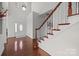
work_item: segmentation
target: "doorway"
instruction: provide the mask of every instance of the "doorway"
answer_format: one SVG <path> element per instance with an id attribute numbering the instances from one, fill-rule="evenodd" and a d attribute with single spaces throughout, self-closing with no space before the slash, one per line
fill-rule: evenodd
<path id="1" fill-rule="evenodd" d="M 14 23 L 14 28 L 15 32 L 14 30 L 15 33 L 14 34 L 16 38 L 23 37 L 24 37 L 26 32 L 25 29 L 27 29 L 23 26 L 26 26 L 22 23 Z"/>

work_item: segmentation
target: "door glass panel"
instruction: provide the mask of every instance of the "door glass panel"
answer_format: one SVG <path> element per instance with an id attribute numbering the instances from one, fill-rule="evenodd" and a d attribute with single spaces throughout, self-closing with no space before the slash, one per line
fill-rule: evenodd
<path id="1" fill-rule="evenodd" d="M 20 31 L 23 31 L 23 25 L 21 23 L 19 27 Z"/>
<path id="2" fill-rule="evenodd" d="M 15 23 L 15 32 L 17 32 L 17 23 Z"/>

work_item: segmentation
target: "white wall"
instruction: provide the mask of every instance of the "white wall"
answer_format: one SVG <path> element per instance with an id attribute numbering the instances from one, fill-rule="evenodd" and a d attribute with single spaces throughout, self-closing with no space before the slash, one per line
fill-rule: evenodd
<path id="1" fill-rule="evenodd" d="M 27 31 L 26 35 L 32 38 L 33 38 L 33 13 L 30 13 L 27 17 L 26 25 L 27 23 L 26 27 L 27 25 L 27 28 L 26 31 L 27 29 L 26 33 Z"/>
<path id="2" fill-rule="evenodd" d="M 38 13 L 34 12 L 33 13 L 33 38 L 35 38 L 35 29 L 39 26 L 40 22 L 38 21 L 40 21 L 40 17 Z"/>
<path id="3" fill-rule="evenodd" d="M 67 29 L 63 31 L 57 36 L 55 36 L 51 39 L 49 39 L 45 40 L 44 44 L 40 45 L 42 49 L 43 49 L 49 53 L 49 54 L 53 56 L 62 55 L 60 56 L 64 55 L 68 55 L 67 56 L 71 55 L 75 55 L 75 56 L 79 55 L 79 49 L 78 44 L 79 46 L 79 39 L 78 41 L 79 37 L 78 34 L 79 36 L 79 29 L 78 25 L 79 27 L 79 22 L 77 23 L 69 28 L 70 29 Z M 42 43 L 43 43 L 43 42 L 42 41 Z"/>
<path id="4" fill-rule="evenodd" d="M 8 12 L 9 10 L 8 15 L 7 25 L 8 31 L 8 37 L 12 37 L 17 36 L 19 37 L 27 35 L 26 34 L 26 29 L 27 23 L 26 25 L 27 16 L 30 12 L 31 8 L 31 3 L 30 2 L 26 3 L 26 8 L 27 6 L 26 11 L 23 11 L 22 8 L 22 3 L 20 2 L 15 3 L 17 2 L 10 2 L 8 3 L 9 7 L 8 5 Z M 23 31 L 21 33 L 18 29 L 18 32 L 16 34 L 14 30 L 14 25 L 15 23 L 20 24 L 24 25 L 23 26 Z M 17 5 L 18 5 L 18 6 L 17 7 Z"/>
<path id="5" fill-rule="evenodd" d="M 32 11 L 36 12 L 40 14 L 42 14 L 46 12 L 51 9 L 55 8 L 55 6 L 59 3 L 57 2 L 52 3 L 54 2 L 32 2 Z"/>

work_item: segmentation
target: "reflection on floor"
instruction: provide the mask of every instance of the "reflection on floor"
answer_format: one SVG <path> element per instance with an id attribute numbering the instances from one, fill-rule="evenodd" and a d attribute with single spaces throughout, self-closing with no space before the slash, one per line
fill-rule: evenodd
<path id="1" fill-rule="evenodd" d="M 39 48 L 34 50 L 33 51 L 32 44 L 33 43 L 32 39 L 27 36 L 25 37 L 17 38 L 13 37 L 15 38 L 9 38 L 7 39 L 7 43 L 5 44 L 5 48 L 3 53 L 2 56 L 48 56 L 50 55 L 43 50 Z"/>

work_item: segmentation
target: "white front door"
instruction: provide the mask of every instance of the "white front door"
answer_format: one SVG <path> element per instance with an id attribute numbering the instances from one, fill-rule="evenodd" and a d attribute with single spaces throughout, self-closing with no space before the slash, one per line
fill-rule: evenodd
<path id="1" fill-rule="evenodd" d="M 15 31 L 15 35 L 17 38 L 20 37 L 24 37 L 26 33 L 25 29 L 27 28 L 23 26 L 26 26 L 24 24 L 19 22 L 20 23 L 15 23 L 14 25 Z"/>

